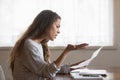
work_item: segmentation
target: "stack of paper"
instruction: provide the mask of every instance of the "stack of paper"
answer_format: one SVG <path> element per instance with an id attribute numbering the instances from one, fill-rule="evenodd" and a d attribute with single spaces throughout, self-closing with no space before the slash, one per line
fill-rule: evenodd
<path id="1" fill-rule="evenodd" d="M 106 76 L 107 75 L 107 71 L 106 70 L 98 69 L 99 70 L 95 69 L 81 69 L 80 71 L 79 69 L 79 74 L 82 75 L 97 75 Z"/>
<path id="2" fill-rule="evenodd" d="M 78 80 L 103 80 L 103 77 L 99 75 L 97 76 L 87 76 L 81 75 L 78 73 L 76 73 L 72 72 L 74 73 L 71 72 L 70 74 L 73 79 Z"/>
<path id="3" fill-rule="evenodd" d="M 96 75 L 107 76 L 107 71 L 102 69 L 90 69 L 84 68 L 86 69 L 80 69 L 72 70 L 71 73 L 79 73 L 81 75 Z"/>

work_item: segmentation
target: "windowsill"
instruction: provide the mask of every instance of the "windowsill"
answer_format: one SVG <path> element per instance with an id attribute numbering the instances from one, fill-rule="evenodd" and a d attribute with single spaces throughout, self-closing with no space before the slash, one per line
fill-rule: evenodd
<path id="1" fill-rule="evenodd" d="M 107 46 L 103 47 L 103 50 L 117 50 L 118 48 L 118 46 Z M 65 46 L 58 46 L 54 47 L 48 47 L 52 50 L 61 50 L 65 49 Z M 85 49 L 88 50 L 92 50 L 97 49 L 101 46 L 90 46 L 89 48 L 89 46 Z M 7 46 L 5 47 L 0 47 L 0 50 L 9 50 L 13 47 Z"/>
<path id="2" fill-rule="evenodd" d="M 0 50 L 9 50 L 13 47 L 9 47 L 5 46 L 7 47 L 0 47 Z"/>
<path id="3" fill-rule="evenodd" d="M 118 48 L 118 46 L 106 46 L 102 48 L 105 50 L 117 50 Z M 55 50 L 61 50 L 65 49 L 65 46 L 57 46 L 55 47 L 50 47 L 50 49 Z M 102 46 L 89 46 L 85 49 L 88 50 L 92 50 L 97 49 Z"/>

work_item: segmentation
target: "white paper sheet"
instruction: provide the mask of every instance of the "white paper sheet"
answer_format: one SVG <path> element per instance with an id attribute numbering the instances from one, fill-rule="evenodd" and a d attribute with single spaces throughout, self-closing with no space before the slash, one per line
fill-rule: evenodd
<path id="1" fill-rule="evenodd" d="M 90 58 L 87 60 L 75 66 L 70 67 L 72 68 L 78 68 L 83 67 L 89 65 L 90 62 L 98 55 L 100 51 L 103 47 L 101 47 L 95 51 L 91 57 L 92 58 Z"/>
<path id="2" fill-rule="evenodd" d="M 71 73 L 73 72 L 70 73 L 71 77 L 73 77 L 73 79 L 78 80 L 103 80 L 103 77 L 99 75 L 95 77 L 96 76 L 83 76 L 78 73 L 73 73 L 75 72 Z"/>

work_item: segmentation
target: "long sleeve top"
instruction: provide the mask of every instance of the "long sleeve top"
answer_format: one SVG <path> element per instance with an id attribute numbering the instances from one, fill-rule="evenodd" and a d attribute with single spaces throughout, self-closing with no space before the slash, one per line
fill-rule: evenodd
<path id="1" fill-rule="evenodd" d="M 35 42 L 30 39 L 27 39 L 25 42 L 23 52 L 20 56 L 16 56 L 14 64 L 13 79 L 16 80 L 52 80 L 53 77 L 55 77 L 56 73 L 59 71 L 59 72 L 62 72 L 60 71 L 59 70 L 60 70 L 60 68 L 56 67 L 57 66 L 53 63 L 55 62 L 53 62 L 49 64 L 44 61 L 43 52 L 43 50 L 42 45 Z M 62 70 L 63 73 L 64 71 L 65 70 L 69 70 L 64 66 L 66 69 L 61 68 L 61 71 Z"/>

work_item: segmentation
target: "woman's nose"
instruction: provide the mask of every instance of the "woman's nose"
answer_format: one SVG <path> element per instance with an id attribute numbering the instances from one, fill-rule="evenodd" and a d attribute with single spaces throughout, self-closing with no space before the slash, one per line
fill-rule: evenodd
<path id="1" fill-rule="evenodd" d="M 57 32 L 59 35 L 60 31 L 60 30 L 58 30 Z"/>

